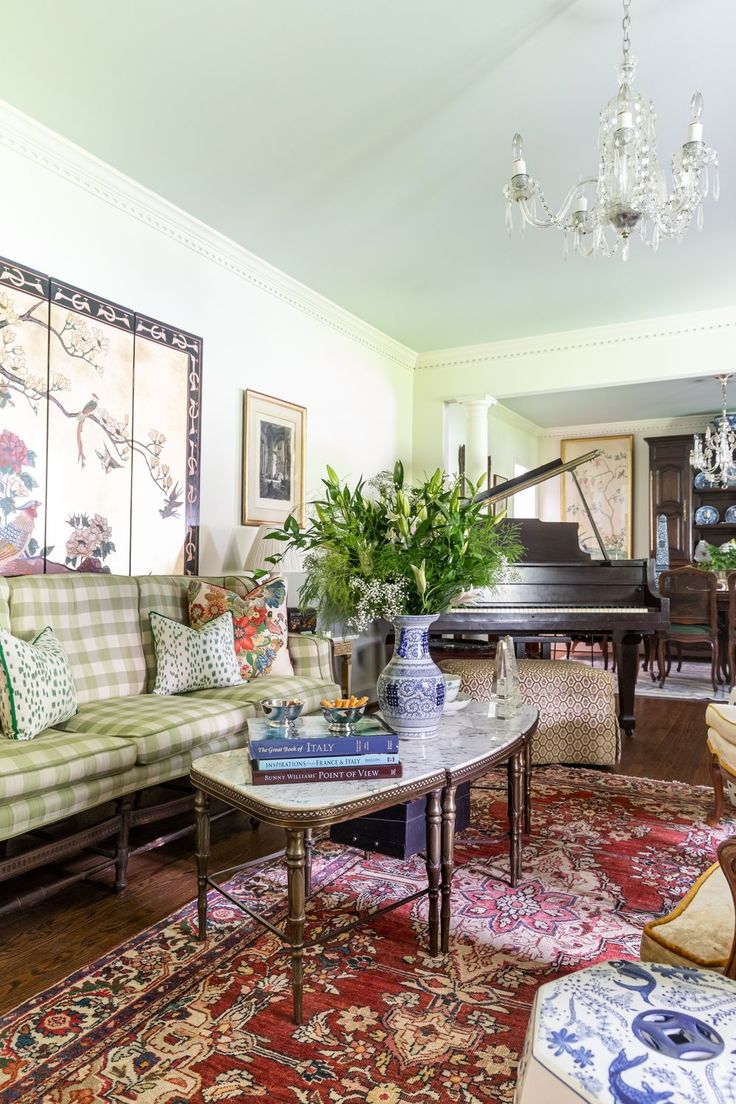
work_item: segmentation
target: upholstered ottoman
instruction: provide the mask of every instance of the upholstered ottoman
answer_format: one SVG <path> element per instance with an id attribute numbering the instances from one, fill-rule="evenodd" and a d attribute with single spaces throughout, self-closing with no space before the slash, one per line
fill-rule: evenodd
<path id="1" fill-rule="evenodd" d="M 616 764 L 620 755 L 620 734 L 616 708 L 614 680 L 611 673 L 574 662 L 523 659 L 518 662 L 522 698 L 539 709 L 539 725 L 532 742 L 532 756 L 534 764 L 564 763 L 609 766 Z M 442 670 L 462 675 L 462 690 L 476 700 L 490 700 L 494 667 L 493 659 L 458 658 L 440 661 Z"/>
<path id="2" fill-rule="evenodd" d="M 698 1104 L 733 1100 L 736 1081 L 736 983 L 712 971 L 690 970 L 658 964 L 614 961 L 583 969 L 540 987 L 535 998 L 517 1081 L 515 1104 L 577 1104 L 581 1101 L 598 1104 Z"/>
<path id="3" fill-rule="evenodd" d="M 706 710 L 707 744 L 711 759 L 711 773 L 714 791 L 714 809 L 709 823 L 716 825 L 723 815 L 725 801 L 736 806 L 736 690 L 731 690 L 728 703 L 710 703 Z"/>

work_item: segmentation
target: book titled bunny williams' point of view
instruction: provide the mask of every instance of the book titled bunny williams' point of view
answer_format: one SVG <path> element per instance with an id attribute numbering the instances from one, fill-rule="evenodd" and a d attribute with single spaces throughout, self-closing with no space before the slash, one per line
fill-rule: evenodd
<path id="1" fill-rule="evenodd" d="M 367 780 L 402 777 L 402 769 L 398 754 L 399 738 L 376 717 L 361 717 L 350 736 L 336 735 L 330 732 L 324 719 L 319 716 L 302 717 L 284 734 L 260 718 L 249 720 L 249 749 L 253 785 Z"/>

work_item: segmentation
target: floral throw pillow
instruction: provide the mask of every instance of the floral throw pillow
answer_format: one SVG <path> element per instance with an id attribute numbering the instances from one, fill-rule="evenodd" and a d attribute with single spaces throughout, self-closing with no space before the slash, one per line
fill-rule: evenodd
<path id="1" fill-rule="evenodd" d="M 15 740 L 31 740 L 43 730 L 70 718 L 78 711 L 78 699 L 69 661 L 58 639 L 50 627 L 45 627 L 31 643 L 15 637 L 5 630 L 0 630 L 0 722 L 3 737 Z"/>
<path id="2" fill-rule="evenodd" d="M 238 685 L 242 683 L 239 666 L 234 653 L 233 619 L 229 611 L 217 617 L 198 631 L 155 611 L 151 611 L 150 620 L 156 653 L 156 678 L 152 693 L 162 695 L 173 695 L 190 691 Z"/>
<path id="3" fill-rule="evenodd" d="M 189 588 L 190 625 L 194 628 L 200 628 L 213 618 L 228 612 L 232 614 L 234 629 L 234 648 L 242 676 L 246 681 L 265 674 L 290 675 L 293 671 L 287 648 L 286 583 L 281 577 L 270 577 L 243 596 L 219 586 L 200 580 L 193 581 Z"/>

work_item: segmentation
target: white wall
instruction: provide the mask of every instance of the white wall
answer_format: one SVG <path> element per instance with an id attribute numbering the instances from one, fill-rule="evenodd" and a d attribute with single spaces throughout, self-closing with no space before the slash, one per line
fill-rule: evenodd
<path id="1" fill-rule="evenodd" d="M 276 270 L 176 208 L 10 108 L 0 106 L 0 179 L 2 183 L 3 255 L 204 337 L 201 486 L 201 571 L 213 573 L 240 567 L 255 530 L 240 528 L 242 393 L 248 387 L 307 406 L 307 490 L 316 489 L 327 462 L 345 477 L 368 475 L 392 465 L 397 456 L 410 460 L 414 353 Z"/>

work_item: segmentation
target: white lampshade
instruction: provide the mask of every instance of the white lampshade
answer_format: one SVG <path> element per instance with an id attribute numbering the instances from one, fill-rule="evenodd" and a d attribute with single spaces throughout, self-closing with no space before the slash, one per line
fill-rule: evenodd
<path id="1" fill-rule="evenodd" d="M 246 570 L 263 570 L 282 573 L 294 573 L 303 571 L 302 555 L 295 549 L 287 547 L 286 542 L 270 539 L 266 536 L 275 529 L 275 525 L 261 525 L 245 558 L 244 566 Z M 283 557 L 277 565 L 266 561 L 272 556 L 279 556 Z"/>

